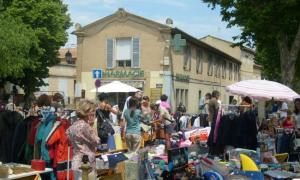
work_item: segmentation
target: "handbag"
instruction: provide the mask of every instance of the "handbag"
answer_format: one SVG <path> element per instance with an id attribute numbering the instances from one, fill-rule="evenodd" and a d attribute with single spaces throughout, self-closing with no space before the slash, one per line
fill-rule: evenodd
<path id="1" fill-rule="evenodd" d="M 98 109 L 96 113 L 97 115 L 97 120 L 98 118 L 97 125 L 98 135 L 102 142 L 106 142 L 108 140 L 108 136 L 110 135 L 114 135 L 115 133 L 115 132 L 112 126 L 109 122 L 109 119 L 103 115 L 103 113 L 99 110 Z"/>

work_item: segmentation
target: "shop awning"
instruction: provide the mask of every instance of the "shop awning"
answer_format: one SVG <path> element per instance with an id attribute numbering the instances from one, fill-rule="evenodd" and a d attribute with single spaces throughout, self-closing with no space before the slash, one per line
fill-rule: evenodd
<path id="1" fill-rule="evenodd" d="M 300 97 L 297 93 L 288 87 L 284 85 L 277 82 L 264 80 L 244 80 L 246 81 L 242 81 L 238 82 L 226 87 L 226 91 L 234 95 L 247 96 L 257 99 L 266 100 L 271 100 L 273 97 L 275 100 L 284 101 L 292 101 L 295 99 Z"/>
<path id="2" fill-rule="evenodd" d="M 98 92 L 97 89 L 94 89 L 90 91 L 93 92 L 97 92 L 114 93 L 120 93 L 125 92 L 123 93 L 131 92 L 135 92 L 142 91 L 134 87 L 128 85 L 119 81 L 113 81 L 113 82 L 106 84 L 98 88 Z"/>

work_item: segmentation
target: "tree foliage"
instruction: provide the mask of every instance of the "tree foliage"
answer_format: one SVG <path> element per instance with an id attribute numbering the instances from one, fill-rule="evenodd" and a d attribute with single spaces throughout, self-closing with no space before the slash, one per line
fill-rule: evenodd
<path id="1" fill-rule="evenodd" d="M 203 2 L 208 3 L 209 6 L 213 8 L 220 6 L 221 10 L 222 20 L 228 22 L 228 27 L 236 26 L 241 27 L 242 33 L 238 36 L 234 37 L 234 39 L 239 39 L 239 45 L 245 45 L 256 48 L 257 52 L 256 60 L 264 66 L 264 73 L 270 80 L 278 80 L 290 86 L 295 80 L 295 68 L 299 59 L 300 37 L 300 0 L 271 0 L 203 0 Z"/>
<path id="2" fill-rule="evenodd" d="M 34 31 L 23 24 L 20 20 L 12 18 L 10 15 L 2 13 L 0 16 L 0 65 L 1 63 L 0 70 L 0 77 L 4 78 L 10 77 L 21 78 L 25 76 L 23 69 L 30 68 L 34 69 L 38 65 L 36 61 L 40 54 L 38 47 L 38 40 L 34 33 Z"/>
<path id="3" fill-rule="evenodd" d="M 11 44 L 6 41 L 0 44 L 0 50 L 3 47 L 7 47 L 7 52 L 2 59 L 6 61 L 8 70 L 9 68 L 11 73 L 3 72 L 0 73 L 0 78 L 16 84 L 22 87 L 27 95 L 37 90 L 39 86 L 44 85 L 43 79 L 48 77 L 49 73 L 48 68 L 58 63 L 57 57 L 59 48 L 66 43 L 68 36 L 66 31 L 71 25 L 70 18 L 67 12 L 67 6 L 63 4 L 62 0 L 4 0 L 0 9 L 0 14 L 5 14 L 10 20 L 0 19 L 1 23 L 6 23 L 6 27 L 0 26 L 0 31 L 13 29 L 10 33 L 11 37 L 9 37 Z M 22 35 L 21 39 L 17 38 Z M 11 23 L 7 22 L 5 21 L 11 21 Z"/>

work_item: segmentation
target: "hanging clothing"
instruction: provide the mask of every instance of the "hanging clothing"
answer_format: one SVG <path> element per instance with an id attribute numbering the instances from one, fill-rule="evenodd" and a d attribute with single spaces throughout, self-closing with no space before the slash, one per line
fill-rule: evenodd
<path id="1" fill-rule="evenodd" d="M 26 159 L 25 154 L 26 147 L 28 143 L 28 141 L 27 141 L 31 126 L 32 122 L 33 122 L 40 117 L 32 116 L 30 116 L 26 118 L 17 125 L 14 135 L 12 143 L 12 150 L 14 155 L 13 162 L 26 164 L 29 163 Z"/>
<path id="2" fill-rule="evenodd" d="M 191 126 L 196 127 L 200 127 L 200 117 L 197 115 L 193 115 L 190 120 L 191 122 Z"/>
<path id="3" fill-rule="evenodd" d="M 257 130 L 256 117 L 255 113 L 251 110 L 249 110 L 245 112 L 240 114 L 238 132 L 238 145 L 236 145 L 240 148 L 244 148 L 247 149 L 256 150 L 256 149 L 258 145 L 257 139 L 257 135 L 258 131 Z"/>
<path id="4" fill-rule="evenodd" d="M 24 157 L 26 162 L 28 162 L 25 164 L 30 164 L 32 159 L 39 159 L 40 157 L 39 150 L 37 150 L 41 147 L 36 144 L 35 143 L 35 139 L 37 135 L 37 131 L 40 125 L 41 121 L 41 117 L 35 117 L 37 118 L 33 120 L 29 128 L 28 128 L 29 130 L 27 138 L 27 141 L 25 149 L 25 153 Z M 36 149 L 36 151 L 33 150 Z"/>
<path id="5" fill-rule="evenodd" d="M 295 135 L 292 130 L 288 129 L 284 130 L 286 131 L 277 134 L 276 139 L 276 153 L 289 153 L 293 150 L 294 146 L 294 139 L 296 138 Z"/>
<path id="6" fill-rule="evenodd" d="M 53 161 L 53 166 L 56 170 L 56 176 L 57 180 L 66 180 L 67 178 L 67 172 L 68 162 L 69 164 L 69 168 L 71 169 L 72 151 L 71 145 L 70 147 L 68 138 L 66 134 L 66 130 L 69 128 L 70 124 L 71 123 L 67 120 L 60 120 L 56 121 L 46 141 L 47 142 L 47 146 L 51 148 L 53 151 L 49 153 L 51 158 Z M 73 178 L 73 173 L 70 169 L 69 176 L 70 180 L 74 179 Z M 68 154 L 70 159 L 68 160 Z M 68 152 L 68 147 L 69 149 L 69 155 Z"/>
<path id="7" fill-rule="evenodd" d="M 239 116 L 235 114 L 232 113 L 221 116 L 220 125 L 218 131 L 217 145 L 225 147 L 227 145 L 229 145 L 235 147 L 237 146 L 237 142 L 238 126 Z"/>
<path id="8" fill-rule="evenodd" d="M 179 120 L 180 126 L 180 130 L 185 129 L 187 128 L 189 120 L 189 116 L 185 115 L 181 116 Z"/>
<path id="9" fill-rule="evenodd" d="M 216 120 L 216 123 L 214 131 L 214 143 L 218 142 L 217 141 L 218 136 L 218 132 L 220 124 L 221 117 L 222 111 L 223 110 L 219 109 L 218 112 Z"/>
<path id="10" fill-rule="evenodd" d="M 13 153 L 13 148 L 12 143 L 17 125 L 18 124 L 23 120 L 23 117 L 17 112 L 13 111 L 9 111 L 5 110 L 7 111 L 0 112 L 0 157 L 0 161 L 3 163 L 8 163 L 13 161 L 13 157 L 15 156 Z"/>
<path id="11" fill-rule="evenodd" d="M 51 159 L 49 153 L 49 148 L 47 148 L 46 140 L 48 136 L 51 131 L 57 117 L 54 113 L 45 115 L 46 119 L 43 119 L 39 127 L 37 132 L 36 143 L 40 144 L 41 146 L 41 150 L 40 148 L 41 154 L 42 159 L 46 161 L 46 163 L 50 163 L 51 161 Z"/>
<path id="12" fill-rule="evenodd" d="M 216 154 L 222 154 L 224 149 L 226 145 L 229 145 L 238 148 L 242 148 L 255 150 L 258 145 L 257 138 L 257 134 L 256 117 L 253 111 L 248 111 L 239 115 L 232 113 L 220 116 L 222 113 L 219 111 L 215 121 L 212 122 L 212 128 L 209 136 L 208 143 L 211 153 Z"/>

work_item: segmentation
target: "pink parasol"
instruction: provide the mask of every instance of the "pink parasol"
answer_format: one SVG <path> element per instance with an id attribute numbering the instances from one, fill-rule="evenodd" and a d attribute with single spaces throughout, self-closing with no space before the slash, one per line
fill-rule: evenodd
<path id="1" fill-rule="evenodd" d="M 288 87 L 284 85 L 277 82 L 264 80 L 246 80 L 238 82 L 226 87 L 226 91 L 230 93 L 235 95 L 246 96 L 253 97 L 251 98 L 262 100 L 269 100 L 273 98 L 276 100 L 283 101 L 292 101 L 295 99 L 300 97 L 297 93 Z"/>

